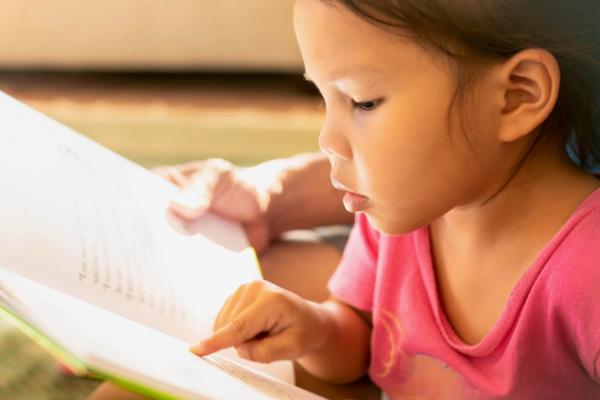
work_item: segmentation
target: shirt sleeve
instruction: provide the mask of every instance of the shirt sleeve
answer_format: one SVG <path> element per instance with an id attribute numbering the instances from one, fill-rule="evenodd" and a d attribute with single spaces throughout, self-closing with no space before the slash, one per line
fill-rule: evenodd
<path id="1" fill-rule="evenodd" d="M 581 315 L 584 322 L 579 334 L 583 339 L 584 360 L 587 358 L 586 366 L 591 377 L 600 385 L 600 299 L 597 290 L 589 290 L 590 297 L 588 301 L 591 303 L 586 309 L 586 313 Z M 596 272 L 595 288 L 600 287 L 600 274 Z M 600 264 L 596 264 L 596 271 L 600 268 Z"/>
<path id="2" fill-rule="evenodd" d="M 581 221 L 571 234 L 572 240 L 566 244 L 562 257 L 569 262 L 564 264 L 563 273 L 555 274 L 553 288 L 556 293 L 557 301 L 564 304 L 562 313 L 564 320 L 568 323 L 568 327 L 575 342 L 580 359 L 589 376 L 595 381 L 600 383 L 600 297 L 597 292 L 600 287 L 600 254 L 597 249 L 597 244 L 600 237 L 600 207 L 587 215 L 585 220 Z"/>
<path id="3" fill-rule="evenodd" d="M 354 225 L 352 229 L 340 263 L 328 284 L 329 290 L 336 298 L 364 311 L 372 311 L 378 256 L 379 233 L 370 226 L 365 215 L 361 213 L 356 215 Z"/>
<path id="4" fill-rule="evenodd" d="M 593 380 L 600 384 L 600 302 L 593 297 L 589 297 L 591 303 L 581 315 L 580 323 L 576 325 L 578 339 L 580 350 L 580 356 L 586 369 Z M 600 284 L 599 279 L 596 284 Z"/>

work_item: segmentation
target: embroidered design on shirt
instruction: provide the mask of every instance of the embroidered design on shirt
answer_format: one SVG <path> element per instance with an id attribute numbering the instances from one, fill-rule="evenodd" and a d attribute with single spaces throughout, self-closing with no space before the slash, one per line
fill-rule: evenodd
<path id="1" fill-rule="evenodd" d="M 379 314 L 379 322 L 386 331 L 390 350 L 386 359 L 382 363 L 382 369 L 379 371 L 374 371 L 375 375 L 380 378 L 384 378 L 389 375 L 398 359 L 400 350 L 400 345 L 399 340 L 401 336 L 402 332 L 401 324 L 394 314 L 384 309 L 380 309 Z"/>

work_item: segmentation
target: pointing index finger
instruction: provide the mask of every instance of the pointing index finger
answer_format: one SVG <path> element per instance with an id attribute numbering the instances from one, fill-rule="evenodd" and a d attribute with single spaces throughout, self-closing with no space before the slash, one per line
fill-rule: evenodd
<path id="1" fill-rule="evenodd" d="M 229 347 L 235 346 L 255 337 L 259 333 L 250 327 L 249 327 L 246 321 L 250 320 L 246 316 L 249 310 L 247 310 L 214 333 L 211 337 L 202 341 L 197 345 L 190 347 L 190 351 L 197 355 L 201 356 L 208 355 Z"/>

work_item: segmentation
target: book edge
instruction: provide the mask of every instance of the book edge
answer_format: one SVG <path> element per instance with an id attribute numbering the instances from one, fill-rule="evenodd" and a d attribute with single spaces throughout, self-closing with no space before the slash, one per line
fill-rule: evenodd
<path id="1" fill-rule="evenodd" d="M 179 397 L 157 390 L 140 382 L 129 380 L 107 372 L 98 370 L 93 367 L 86 364 L 69 351 L 54 341 L 24 319 L 14 312 L 0 303 L 0 316 L 6 320 L 49 354 L 55 359 L 66 366 L 69 370 L 79 377 L 87 375 L 112 382 L 121 387 L 138 393 L 143 395 L 162 400 L 178 400 Z"/>

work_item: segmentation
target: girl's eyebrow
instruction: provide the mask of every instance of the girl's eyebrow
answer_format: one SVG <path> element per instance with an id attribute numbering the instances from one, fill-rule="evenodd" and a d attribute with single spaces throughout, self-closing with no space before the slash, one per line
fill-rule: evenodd
<path id="1" fill-rule="evenodd" d="M 355 66 L 341 69 L 331 74 L 330 81 L 335 81 L 340 79 L 349 75 L 377 75 L 382 78 L 383 72 L 370 65 L 359 65 Z M 311 82 L 313 81 L 306 71 L 303 74 L 304 79 Z"/>

